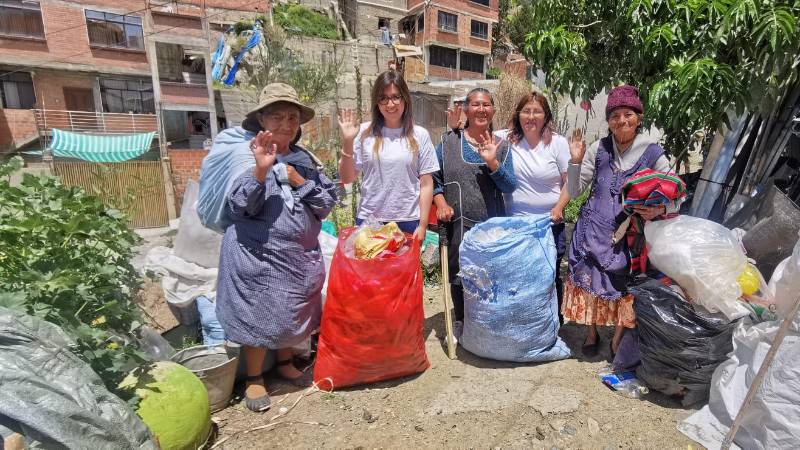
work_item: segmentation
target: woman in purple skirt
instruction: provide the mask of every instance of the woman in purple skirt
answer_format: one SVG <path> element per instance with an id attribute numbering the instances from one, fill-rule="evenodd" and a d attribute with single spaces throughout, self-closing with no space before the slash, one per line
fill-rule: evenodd
<path id="1" fill-rule="evenodd" d="M 581 133 L 573 134 L 570 144 L 570 157 L 567 186 L 571 198 L 577 198 L 587 186 L 591 186 L 591 194 L 581 210 L 574 232 L 569 255 L 569 274 L 564 283 L 564 296 L 562 311 L 565 321 L 573 321 L 588 326 L 587 336 L 583 347 L 583 354 L 589 358 L 598 354 L 598 339 L 597 326 L 615 326 L 615 333 L 611 345 L 612 355 L 616 352 L 625 328 L 635 328 L 633 296 L 627 292 L 627 280 L 630 270 L 630 256 L 626 238 L 614 245 L 612 237 L 618 226 L 615 220 L 622 210 L 621 188 L 634 173 L 647 167 L 660 172 L 671 171 L 662 147 L 641 134 L 643 108 L 636 87 L 624 85 L 614 88 L 609 94 L 606 109 L 606 117 L 610 131 L 609 135 L 586 148 Z M 678 209 L 676 204 L 668 206 L 636 206 L 634 211 L 645 220 L 651 220 L 662 214 Z"/>

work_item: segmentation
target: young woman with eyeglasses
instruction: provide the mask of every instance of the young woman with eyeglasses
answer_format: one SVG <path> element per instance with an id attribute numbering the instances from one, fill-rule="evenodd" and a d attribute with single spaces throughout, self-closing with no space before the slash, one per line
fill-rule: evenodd
<path id="1" fill-rule="evenodd" d="M 338 119 L 342 140 L 342 155 L 339 165 L 341 183 L 353 183 L 359 172 L 363 174 L 356 224 L 360 224 L 371 217 L 382 223 L 396 222 L 400 229 L 424 241 L 433 194 L 433 173 L 440 169 L 429 134 L 423 127 L 414 126 L 411 99 L 408 86 L 399 72 L 390 70 L 380 74 L 375 81 L 371 94 L 371 121 L 359 125 L 354 110 L 341 110 Z"/>

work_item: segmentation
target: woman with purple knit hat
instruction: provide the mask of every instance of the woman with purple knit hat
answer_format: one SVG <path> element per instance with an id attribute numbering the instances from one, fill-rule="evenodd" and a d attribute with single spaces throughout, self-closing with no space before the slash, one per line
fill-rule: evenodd
<path id="1" fill-rule="evenodd" d="M 614 244 L 612 238 L 618 226 L 615 219 L 622 211 L 621 188 L 632 175 L 640 170 L 648 168 L 661 172 L 671 171 L 662 147 L 641 134 L 643 113 L 643 108 L 636 88 L 627 84 L 613 88 L 607 97 L 606 116 L 610 132 L 608 136 L 594 143 L 587 149 L 579 129 L 573 134 L 570 144 L 570 161 L 568 167 L 567 186 L 571 199 L 579 196 L 587 186 L 591 186 L 591 194 L 581 210 L 574 232 L 569 255 L 569 273 L 564 285 L 564 297 L 562 311 L 565 320 L 588 326 L 587 334 L 582 353 L 589 358 L 597 355 L 599 338 L 596 326 L 615 326 L 615 334 L 610 346 L 612 355 L 616 352 L 625 328 L 635 328 L 633 296 L 627 292 L 627 281 L 630 270 L 630 251 L 625 238 Z M 634 211 L 646 221 L 677 209 L 678 204 L 667 206 L 636 206 Z"/>

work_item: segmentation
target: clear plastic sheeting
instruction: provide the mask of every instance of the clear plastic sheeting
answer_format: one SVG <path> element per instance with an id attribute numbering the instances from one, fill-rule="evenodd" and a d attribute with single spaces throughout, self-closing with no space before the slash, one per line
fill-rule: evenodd
<path id="1" fill-rule="evenodd" d="M 197 202 L 199 186 L 194 180 L 190 180 L 187 184 L 184 195 L 178 231 L 174 243 L 174 255 L 188 262 L 193 263 L 205 268 L 218 268 L 219 260 L 222 236 L 202 225 L 197 212 Z"/>
<path id="2" fill-rule="evenodd" d="M 323 231 L 319 236 L 319 242 L 325 268 L 325 281 L 321 292 L 323 307 L 327 297 L 327 292 L 328 280 L 330 272 L 330 269 L 334 254 L 336 250 L 338 242 L 338 238 Z"/>
<path id="3" fill-rule="evenodd" d="M 800 364 L 800 316 L 792 318 L 793 322 L 776 354 L 762 383 L 746 412 L 731 448 L 756 449 L 800 449 Z M 754 324 L 747 322 L 740 323 L 733 334 L 732 349 L 728 360 L 719 365 L 713 375 L 709 404 L 677 426 L 681 432 L 711 450 L 719 449 L 743 403 L 751 384 L 760 368 L 777 334 L 781 320 Z M 770 284 L 774 289 L 778 315 L 784 317 L 797 301 L 800 294 L 800 244 L 796 244 L 792 255 L 783 268 L 776 269 Z"/>
<path id="4" fill-rule="evenodd" d="M 556 292 L 554 280 L 556 251 L 551 232 L 549 216 L 535 217 L 497 217 L 479 224 L 466 233 L 460 248 L 460 275 L 464 289 L 465 313 L 463 333 L 458 341 L 465 349 L 481 357 L 506 361 L 525 362 L 548 361 L 569 358 L 570 350 L 558 335 L 559 326 Z"/>
<path id="5" fill-rule="evenodd" d="M 635 298 L 634 305 L 637 321 L 637 329 L 639 336 L 639 353 L 641 364 L 637 370 L 637 376 L 653 389 L 669 395 L 679 395 L 683 397 L 682 404 L 688 406 L 707 399 L 713 372 L 721 362 L 725 361 L 731 349 L 731 337 L 736 324 L 728 321 L 726 317 L 718 313 L 710 313 L 700 306 L 687 302 L 679 292 L 657 280 L 644 279 L 629 289 Z"/>
<path id="6" fill-rule="evenodd" d="M 648 258 L 654 266 L 681 286 L 692 302 L 702 306 L 711 312 L 722 312 L 730 321 L 747 315 L 751 312 L 739 299 L 743 293 L 737 279 L 746 267 L 748 261 L 739 242 L 730 230 L 710 220 L 687 216 L 680 216 L 672 219 L 659 221 L 648 221 L 645 226 L 645 236 L 649 249 Z"/>
<path id="7" fill-rule="evenodd" d="M 74 343 L 58 326 L 34 317 L 16 313 L 0 306 L 0 410 L 0 424 L 23 435 L 26 441 L 26 448 L 158 449 L 147 427 L 127 404 L 107 390 L 102 381 L 88 365 L 67 349 Z"/>
<path id="8" fill-rule="evenodd" d="M 795 244 L 792 256 L 778 264 L 769 283 L 768 288 L 774 296 L 777 316 L 782 319 L 788 315 L 797 300 L 797 296 L 800 292 L 800 240 Z"/>

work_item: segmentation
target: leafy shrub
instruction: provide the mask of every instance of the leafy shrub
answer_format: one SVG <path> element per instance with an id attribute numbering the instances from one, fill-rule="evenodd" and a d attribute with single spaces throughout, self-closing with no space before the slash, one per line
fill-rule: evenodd
<path id="1" fill-rule="evenodd" d="M 495 67 L 490 67 L 486 72 L 486 78 L 489 79 L 499 79 L 502 73 L 502 72 L 499 68 Z"/>
<path id="2" fill-rule="evenodd" d="M 570 200 L 565 208 L 564 213 L 564 218 L 565 222 L 575 223 L 579 215 L 580 209 L 587 199 L 591 190 L 591 187 L 589 187 L 578 197 Z"/>
<path id="3" fill-rule="evenodd" d="M 25 174 L 19 186 L 11 186 L 10 174 L 22 168 L 22 159 L 17 157 L 5 165 L 0 165 L 0 305 L 36 316 L 58 325 L 74 339 L 76 346 L 72 350 L 90 365 L 112 391 L 119 392 L 116 388 L 128 370 L 145 361 L 145 356 L 136 349 L 133 332 L 140 324 L 140 315 L 133 299 L 141 281 L 130 262 L 134 247 L 141 239 L 126 226 L 125 216 L 117 210 L 106 208 L 100 200 L 78 188 L 65 187 L 55 177 Z"/>
<path id="4" fill-rule="evenodd" d="M 276 4 L 273 8 L 273 17 L 276 24 L 290 32 L 295 32 L 305 36 L 317 37 L 329 39 L 339 39 L 339 31 L 336 22 L 327 16 L 300 5 L 292 4 Z"/>

